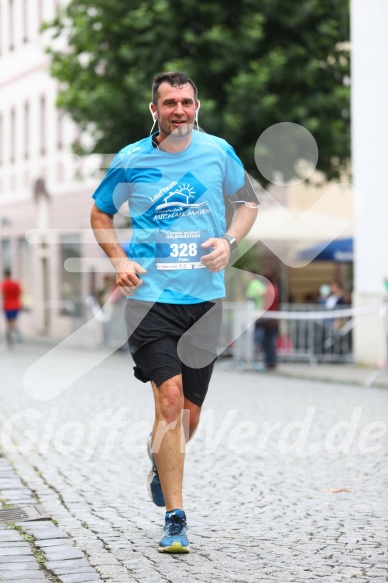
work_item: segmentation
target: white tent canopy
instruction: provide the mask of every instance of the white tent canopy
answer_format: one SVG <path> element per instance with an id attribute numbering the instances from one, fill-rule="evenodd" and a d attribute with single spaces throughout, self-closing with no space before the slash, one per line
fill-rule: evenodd
<path id="1" fill-rule="evenodd" d="M 282 260 L 282 262 L 290 266 L 301 266 L 300 260 L 296 261 L 296 252 L 307 245 L 322 242 L 322 250 L 328 242 L 340 237 L 353 236 L 353 221 L 346 217 L 340 217 L 330 214 L 318 213 L 310 210 L 301 212 L 293 211 L 293 215 L 281 205 L 260 211 L 254 225 L 246 238 L 251 245 L 260 241 Z"/>
<path id="2" fill-rule="evenodd" d="M 330 214 L 317 213 L 312 211 L 304 211 L 290 213 L 287 209 L 281 206 L 264 210 L 259 210 L 258 216 L 248 236 L 249 239 L 261 240 L 265 243 L 267 241 L 278 241 L 299 242 L 304 243 L 307 241 L 332 240 L 340 236 L 349 236 L 353 235 L 353 221 L 346 217 L 340 217 Z"/>

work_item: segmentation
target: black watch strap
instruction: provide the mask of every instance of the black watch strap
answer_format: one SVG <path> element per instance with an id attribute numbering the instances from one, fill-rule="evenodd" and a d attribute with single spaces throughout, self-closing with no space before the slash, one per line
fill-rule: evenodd
<path id="1" fill-rule="evenodd" d="M 226 239 L 229 242 L 230 246 L 231 253 L 235 252 L 237 249 L 237 242 L 235 238 L 229 235 L 225 234 L 220 238 Z"/>

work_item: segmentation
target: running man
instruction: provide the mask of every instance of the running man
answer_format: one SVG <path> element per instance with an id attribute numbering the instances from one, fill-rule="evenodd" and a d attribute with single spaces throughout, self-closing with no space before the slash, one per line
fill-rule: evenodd
<path id="1" fill-rule="evenodd" d="M 220 138 L 198 131 L 198 113 L 200 104 L 195 84 L 187 75 L 173 71 L 155 77 L 152 86 L 152 101 L 149 105 L 154 124 L 158 123 L 158 131 L 146 138 L 125 147 L 116 155 L 105 177 L 94 194 L 91 222 L 96 238 L 115 268 L 117 285 L 127 297 L 126 314 L 130 351 L 135 363 L 134 376 L 145 383 L 151 381 L 155 405 L 155 420 L 152 433 L 148 441 L 148 451 L 152 464 L 148 482 L 150 497 L 157 506 L 166 507 L 164 534 L 159 543 L 159 551 L 173 553 L 189 552 L 186 517 L 182 497 L 182 487 L 184 460 L 184 444 L 193 434 L 197 426 L 213 369 L 221 320 L 221 305 L 225 292 L 223 271 L 238 243 L 249 231 L 257 216 L 258 199 L 241 162 L 230 145 Z M 133 230 L 127 257 L 120 244 L 114 226 L 113 217 L 124 203 L 129 207 Z M 234 215 L 230 228 L 226 231 L 224 196 L 234 204 Z"/>

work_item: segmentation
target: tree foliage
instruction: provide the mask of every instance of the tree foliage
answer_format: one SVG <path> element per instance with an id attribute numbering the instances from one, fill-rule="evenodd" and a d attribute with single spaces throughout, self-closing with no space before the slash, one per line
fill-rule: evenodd
<path id="1" fill-rule="evenodd" d="M 53 37 L 48 50 L 52 58 L 51 74 L 60 81 L 62 87 L 58 104 L 84 129 L 88 129 L 94 140 L 93 151 L 111 153 L 147 135 L 151 124 L 148 106 L 151 96 L 151 81 L 155 74 L 174 69 L 181 70 L 191 75 L 198 87 L 202 105 L 199 123 L 205 131 L 223 137 L 233 145 L 249 171 L 259 177 L 254 160 L 254 148 L 259 135 L 271 125 L 286 121 L 301 124 L 313 134 L 319 146 L 318 168 L 329 178 L 338 177 L 349 157 L 350 146 L 349 79 L 349 0 L 301 0 L 297 2 L 281 0 L 235 0 L 232 4 L 219 0 L 156 0 L 149 2 L 142 0 L 71 0 L 47 27 Z M 54 39 L 68 38 L 64 49 Z"/>

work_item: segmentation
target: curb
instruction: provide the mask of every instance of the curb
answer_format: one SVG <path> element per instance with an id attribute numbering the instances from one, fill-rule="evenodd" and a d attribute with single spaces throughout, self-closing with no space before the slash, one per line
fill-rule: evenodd
<path id="1" fill-rule="evenodd" d="M 43 582 L 60 583 L 73 583 L 102 582 L 100 575 L 90 564 L 80 549 L 75 546 L 72 539 L 62 530 L 55 523 L 42 506 L 38 505 L 33 493 L 19 477 L 4 456 L 0 452 L 0 501 L 2 508 L 0 512 L 0 583 L 39 583 Z"/>

